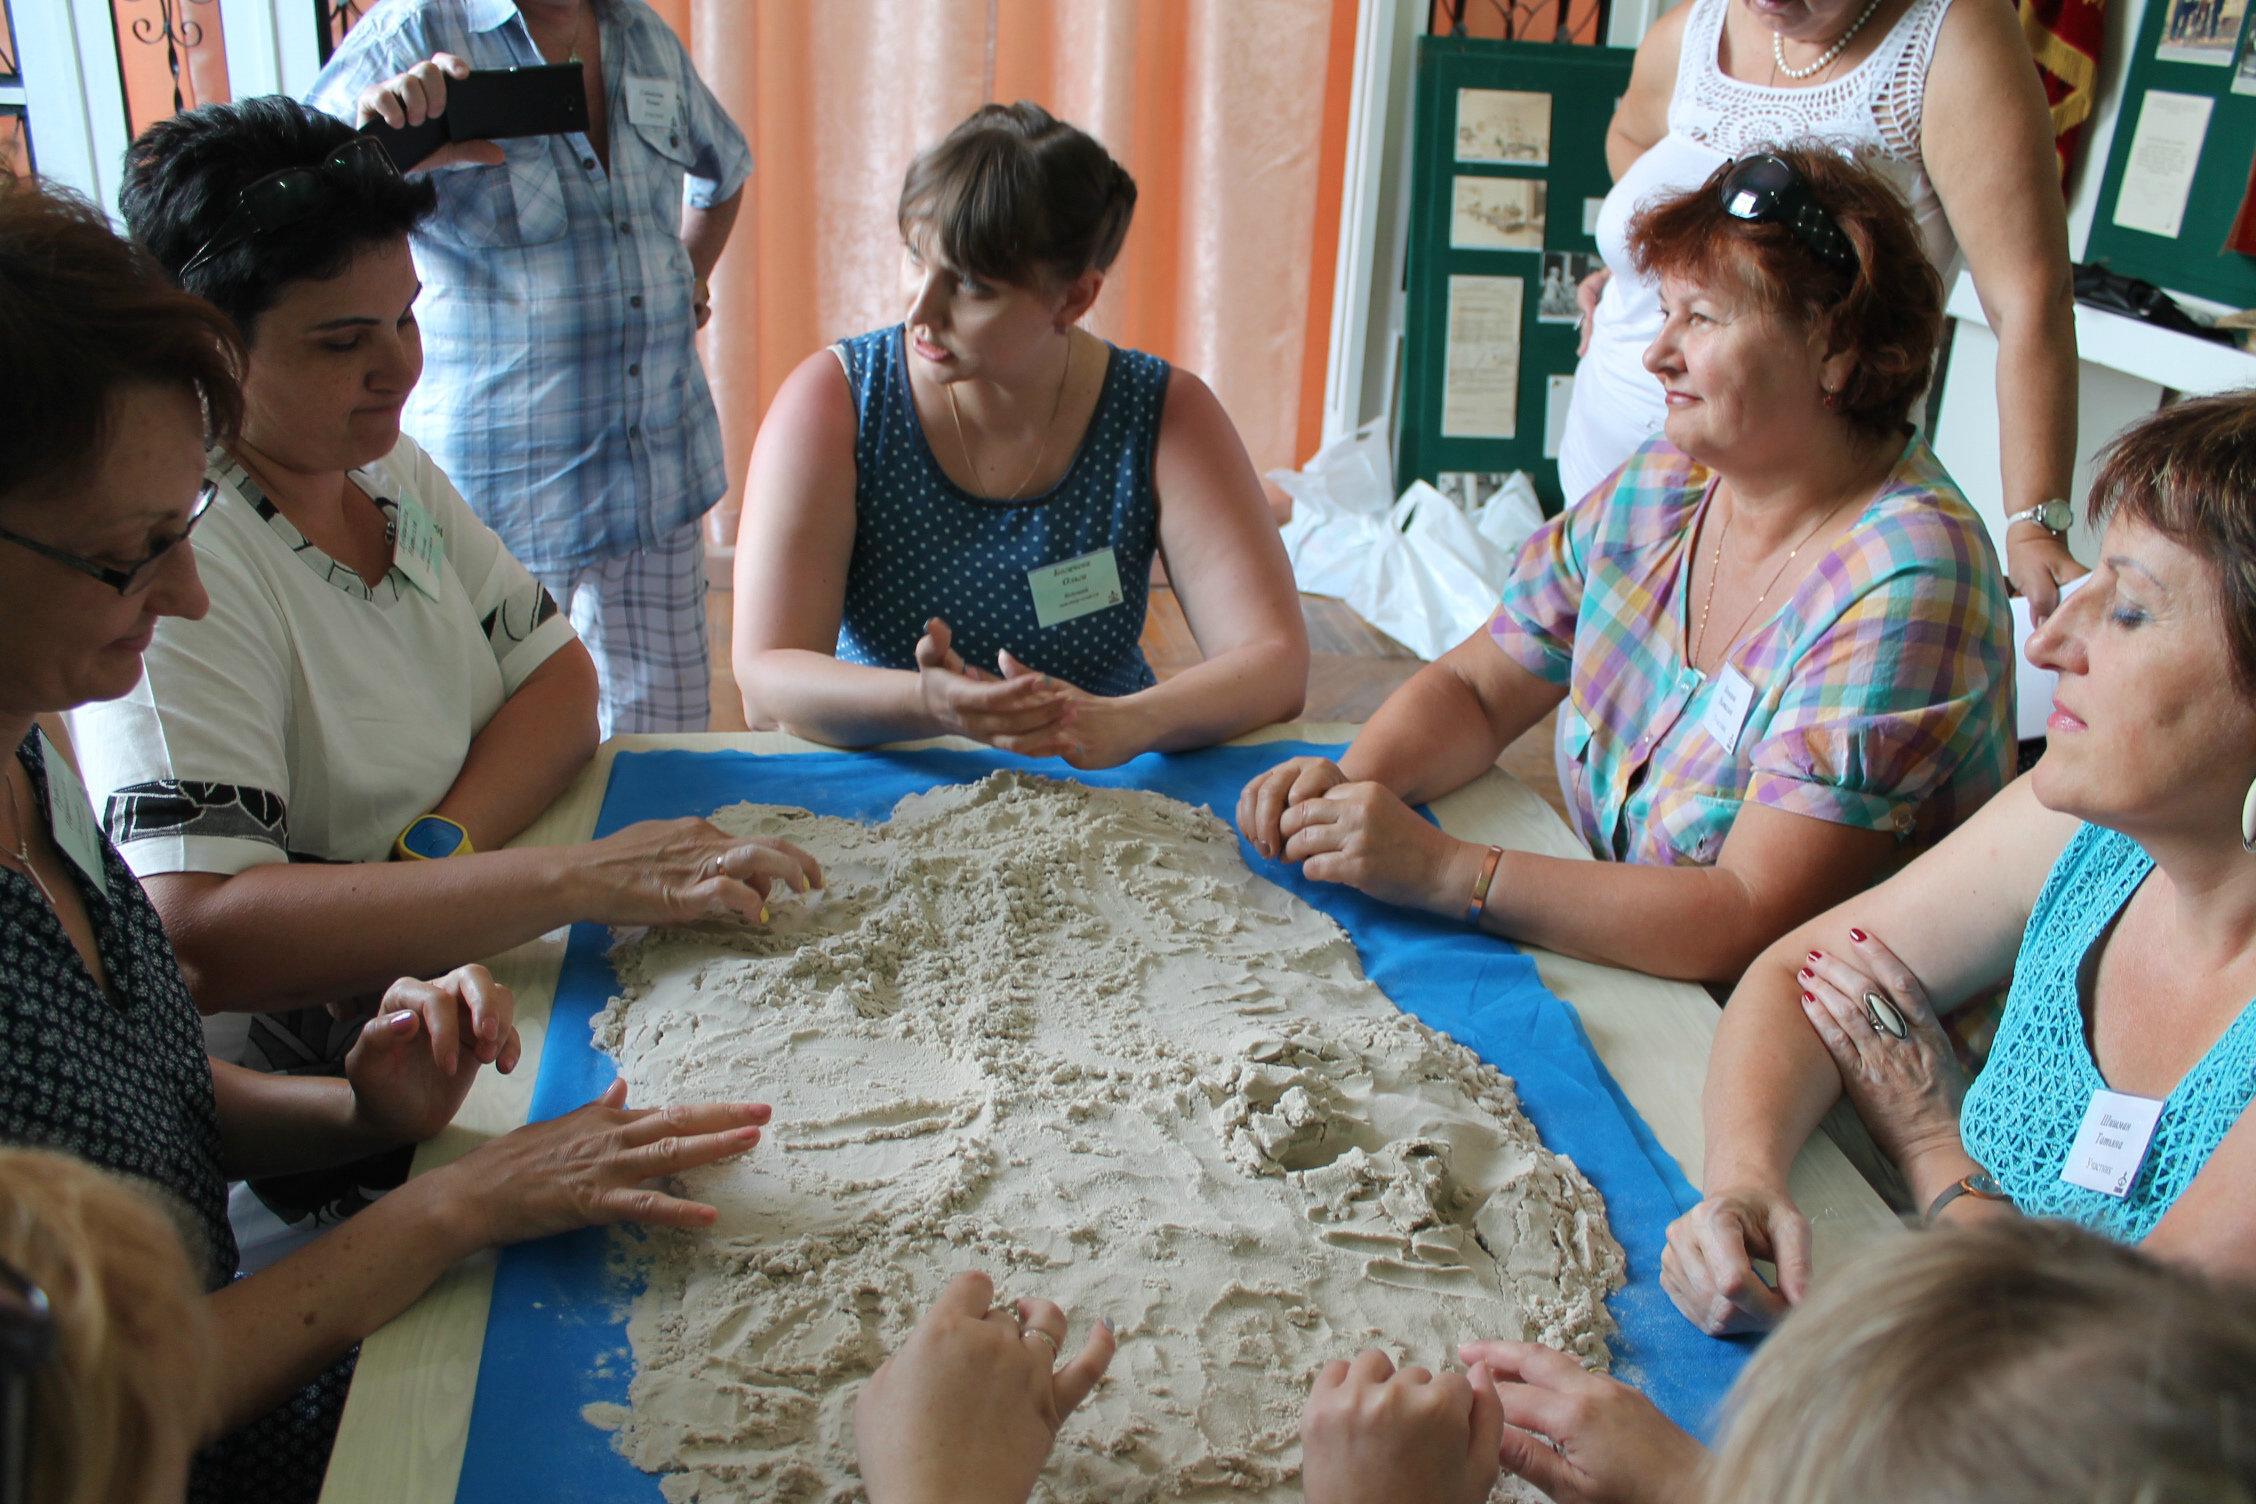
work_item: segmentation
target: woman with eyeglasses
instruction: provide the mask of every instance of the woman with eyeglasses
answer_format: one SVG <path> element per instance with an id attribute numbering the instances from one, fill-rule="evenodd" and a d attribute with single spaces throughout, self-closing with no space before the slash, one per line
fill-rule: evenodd
<path id="1" fill-rule="evenodd" d="M 140 683 L 73 714 L 73 728 L 105 829 L 158 903 L 221 1057 L 279 1071 L 333 1071 L 391 977 L 442 972 L 579 919 L 621 924 L 759 919 L 770 887 L 820 881 L 814 863 L 785 842 L 733 839 L 703 821 L 647 822 L 594 844 L 501 851 L 586 765 L 596 743 L 596 671 L 567 619 L 399 424 L 422 363 L 409 232 L 433 206 L 430 184 L 401 178 L 380 146 L 317 111 L 276 96 L 189 111 L 151 128 L 132 147 L 122 201 L 132 232 L 188 289 L 214 303 L 243 335 L 244 421 L 209 460 L 215 499 L 197 534 L 210 611 L 157 623 Z M 323 1207 L 351 1208 L 404 1167 L 397 1156 L 332 1183 L 260 1183 L 261 1196 L 286 1221 Z"/>
<path id="2" fill-rule="evenodd" d="M 207 493 L 206 439 L 231 440 L 245 407 L 235 327 L 111 232 L 100 210 L 26 180 L 0 180 L 0 375 L 0 673 L 0 739 L 15 751 L 0 770 L 0 1142 L 55 1148 L 162 1188 L 184 1206 L 196 1236 L 216 1349 L 200 1424 L 196 1498 L 312 1500 L 318 1489 L 357 1342 L 407 1306 L 456 1261 L 485 1248 L 626 1217 L 658 1225 L 707 1226 L 715 1214 L 645 1183 L 749 1150 L 768 1109 L 750 1104 L 680 1105 L 661 1112 L 625 1109 L 622 1093 L 496 1139 L 417 1179 L 273 1265 L 242 1277 L 227 1205 L 230 1179 L 315 1172 L 422 1141 L 450 1121 L 482 1066 L 511 1069 L 519 1056 L 511 996 L 478 966 L 379 984 L 376 1016 L 355 1027 L 339 1079 L 278 1076 L 210 1059 L 172 944 L 134 873 L 103 834 L 81 783 L 35 719 L 134 691 L 153 636 L 213 613 L 187 533 Z M 320 938 L 277 939 L 269 959 L 279 969 Z M 215 511 L 195 530 L 198 543 L 214 534 Z"/>
<path id="3" fill-rule="evenodd" d="M 1821 139 L 1883 173 L 1912 207 L 1925 256 L 1940 274 L 1961 251 L 1998 344 L 1995 389 L 2010 575 L 2040 620 L 2054 608 L 2059 584 L 2084 573 L 2062 543 L 2076 443 L 2076 355 L 2067 233 L 2054 119 L 2012 6 L 1947 0 L 1692 0 L 1659 17 L 1638 47 L 1631 78 L 1612 119 L 1605 148 L 1615 181 L 1598 220 L 1597 239 L 1606 267 L 1583 283 L 1584 339 L 1559 461 L 1568 500 L 1583 496 L 1664 425 L 1666 400 L 1641 358 L 1665 321 L 1659 283 L 1630 256 L 1629 227 L 1641 206 L 1697 186 L 1724 162 L 1793 138 Z"/>
<path id="4" fill-rule="evenodd" d="M 1780 934 L 1866 885 L 1973 813 L 2009 776 L 2010 621 L 1995 558 L 1980 522 L 1907 420 L 1938 334 L 1942 291 L 1902 202 L 1884 180 L 1826 151 L 1784 149 L 1720 169 L 1698 188 L 1647 207 L 1630 236 L 1638 264 L 1661 284 L 1667 319 L 1644 359 L 1668 394 L 1668 426 L 1595 491 L 1538 530 L 1521 552 L 1492 621 L 1392 695 L 1340 760 L 1294 758 L 1248 784 L 1236 810 L 1240 829 L 1264 854 L 1392 902 L 1451 916 L 1525 944 L 1664 976 L 1727 983 Z M 1464 785 L 1555 707 L 1560 785 L 1593 863 L 1459 842 L 1411 809 Z"/>

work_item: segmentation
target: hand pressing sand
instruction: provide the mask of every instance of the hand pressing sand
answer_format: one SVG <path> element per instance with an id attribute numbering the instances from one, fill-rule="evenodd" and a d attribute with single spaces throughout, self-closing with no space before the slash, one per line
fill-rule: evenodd
<path id="1" fill-rule="evenodd" d="M 615 955 L 624 990 L 594 1025 L 638 1101 L 757 1098 L 775 1107 L 767 1141 L 753 1158 L 688 1180 L 723 1216 L 708 1232 L 660 1235 L 629 1328 L 637 1367 L 628 1408 L 591 1415 L 674 1501 L 825 1500 L 854 1496 L 852 1409 L 857 1390 L 956 1273 L 994 1271 L 1001 1295 L 1053 1298 L 1082 1320 L 1110 1317 L 1120 1344 L 1109 1376 L 1067 1424 L 1042 1484 L 1055 1501 L 1294 1497 L 1301 1402 L 1322 1363 L 1374 1344 L 1437 1367 L 1467 1338 L 1540 1339 L 1603 1366 L 1612 1323 L 1602 1304 L 1625 1268 L 1597 1193 L 1570 1162 L 1543 1149 L 1504 1076 L 1396 1009 L 1364 976 L 1337 924 L 1246 869 L 1234 835 L 1210 813 L 1161 796 L 1002 774 L 907 799 L 882 826 L 742 804 L 712 817 L 726 831 L 787 837 L 818 857 L 829 880 L 824 904 L 779 904 L 771 930 L 650 934 Z"/>

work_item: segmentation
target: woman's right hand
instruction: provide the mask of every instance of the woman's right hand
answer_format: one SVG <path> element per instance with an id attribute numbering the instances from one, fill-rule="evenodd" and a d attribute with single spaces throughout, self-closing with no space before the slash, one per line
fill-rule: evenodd
<path id="1" fill-rule="evenodd" d="M 1265 857 L 1275 861 L 1284 849 L 1285 837 L 1279 825 L 1287 808 L 1320 796 L 1349 780 L 1336 763 L 1325 757 L 1303 756 L 1276 765 L 1249 782 L 1241 792 L 1235 815 L 1240 832 Z"/>
<path id="2" fill-rule="evenodd" d="M 357 100 L 359 123 L 364 126 L 378 120 L 395 129 L 419 124 L 445 112 L 447 79 L 463 79 L 472 71 L 470 63 L 457 55 L 440 52 L 400 74 L 364 88 Z M 487 139 L 443 144 L 423 160 L 403 170 L 422 171 L 469 165 L 497 165 L 506 160 L 502 147 Z"/>
<path id="3" fill-rule="evenodd" d="M 1595 322 L 1595 310 L 1612 275 L 1610 268 L 1602 266 L 1577 283 L 1577 300 L 1580 310 L 1578 322 L 1578 359 L 1587 354 Z"/>
<path id="4" fill-rule="evenodd" d="M 1662 1263 L 1662 1285 L 1683 1315 L 1712 1336 L 1771 1329 L 1806 1295 L 1811 1266 L 1811 1227 L 1784 1191 L 1751 1187 L 1711 1193 L 1668 1227 Z M 1771 1259 L 1779 1275 L 1776 1289 L 1765 1283 L 1752 1266 L 1757 1257 Z"/>
<path id="5" fill-rule="evenodd" d="M 580 886 L 575 907 L 578 919 L 614 925 L 684 924 L 717 921 L 766 922 L 768 895 L 780 885 L 801 893 L 824 884 L 817 859 L 790 842 L 773 837 L 733 837 L 702 818 L 641 821 L 600 840 L 557 851 Z"/>
<path id="6" fill-rule="evenodd" d="M 2008 529 L 2006 541 L 2007 574 L 2016 589 L 2029 600 L 2032 625 L 2041 625 L 2058 606 L 2063 587 L 2091 572 L 2073 557 L 2063 539 L 2031 523 L 2017 523 Z"/>
<path id="7" fill-rule="evenodd" d="M 766 1105 L 737 1103 L 627 1109 L 625 1083 L 620 1080 L 595 1101 L 561 1117 L 527 1125 L 486 1144 L 436 1173 L 457 1176 L 463 1226 L 480 1248 L 506 1245 L 595 1225 L 627 1221 L 682 1228 L 708 1227 L 718 1215 L 712 1206 L 681 1199 L 646 1183 L 744 1154 L 756 1144 L 771 1111 Z"/>
<path id="8" fill-rule="evenodd" d="M 952 630 L 943 619 L 931 618 L 915 650 L 925 712 L 948 731 L 1026 757 L 1060 756 L 1073 749 L 1072 726 L 1075 696 L 1070 687 L 1054 683 L 1048 676 L 1028 673 L 1007 679 L 967 664 L 952 646 Z"/>
<path id="9" fill-rule="evenodd" d="M 1645 1395 L 1613 1378 L 1589 1372 L 1573 1357 L 1538 1343 L 1493 1341 L 1464 1344 L 1459 1359 L 1490 1372 L 1504 1423 L 1499 1457 L 1506 1470 L 1534 1485 L 1557 1504 L 1666 1504 L 1690 1497 L 1705 1454 L 1699 1442 L 1674 1424 Z"/>

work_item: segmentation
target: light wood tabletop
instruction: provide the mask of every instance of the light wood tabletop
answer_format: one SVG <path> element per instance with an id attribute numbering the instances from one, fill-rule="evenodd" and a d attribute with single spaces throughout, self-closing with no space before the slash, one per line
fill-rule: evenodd
<path id="1" fill-rule="evenodd" d="M 413 1307 L 364 1342 L 322 1497 L 324 1504 L 451 1504 L 467 1438 L 493 1280 L 494 1254 L 458 1265 Z M 1694 1186 L 1700 1183 L 1703 1141 L 1699 1098 L 1720 1009 L 1702 988 L 1529 950 L 1544 985 L 1576 1008 L 1586 1033 L 1618 1085 Z M 419 1150 L 414 1171 L 419 1174 L 525 1122 L 566 942 L 560 931 L 488 963 L 515 992 L 524 1059 L 511 1077 L 483 1072 L 454 1124 Z M 1820 1133 L 1804 1148 L 1793 1169 L 1791 1190 L 1814 1227 L 1818 1267 L 1835 1267 L 1853 1250 L 1902 1230 L 1896 1218 L 1830 1140 Z M 1462 838 L 1564 857 L 1589 859 L 1556 812 L 1526 786 L 1498 768 L 1430 806 L 1445 829 Z M 617 752 L 668 750 L 780 753 L 834 750 L 778 733 L 617 737 L 606 744 L 570 788 L 512 845 L 551 846 L 590 838 Z M 1345 743 L 1359 727 L 1349 723 L 1302 723 L 1275 726 L 1239 739 L 1236 746 L 1283 739 Z M 978 748 L 973 743 L 944 739 L 901 746 Z"/>

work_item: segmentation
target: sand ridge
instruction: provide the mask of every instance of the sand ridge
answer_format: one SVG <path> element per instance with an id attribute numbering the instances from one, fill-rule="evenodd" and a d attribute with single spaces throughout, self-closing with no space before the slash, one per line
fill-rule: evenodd
<path id="1" fill-rule="evenodd" d="M 1539 1337 L 1601 1364 L 1624 1263 L 1596 1191 L 1569 1161 L 1543 1148 L 1504 1075 L 1399 1011 L 1367 980 L 1337 923 L 1246 869 L 1234 833 L 1211 813 L 1158 795 L 1005 773 L 907 798 L 877 827 L 775 806 L 736 805 L 713 816 L 727 830 L 787 836 L 819 857 L 830 881 L 819 901 L 781 900 L 766 931 L 649 933 L 614 952 L 622 990 L 593 1026 L 637 1100 L 756 1099 L 775 1106 L 773 1129 L 746 1161 L 688 1177 L 688 1189 L 723 1210 L 712 1230 L 657 1235 L 628 1328 L 636 1365 L 628 1406 L 590 1409 L 673 1501 L 854 1499 L 851 1403 L 865 1379 L 955 1272 L 985 1268 L 1003 1296 L 1043 1295 L 1067 1306 L 1079 1337 L 1102 1314 L 1121 1339 L 1111 1375 L 1064 1429 L 1039 1493 L 1057 1501 L 1297 1497 L 1298 1409 L 1317 1367 L 1370 1345 L 1436 1365 L 1468 1336 Z"/>

